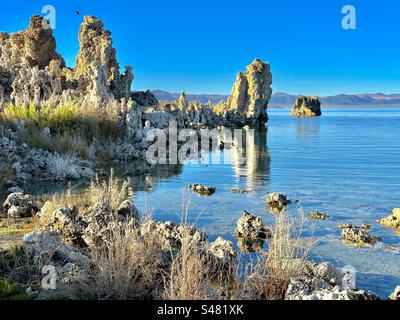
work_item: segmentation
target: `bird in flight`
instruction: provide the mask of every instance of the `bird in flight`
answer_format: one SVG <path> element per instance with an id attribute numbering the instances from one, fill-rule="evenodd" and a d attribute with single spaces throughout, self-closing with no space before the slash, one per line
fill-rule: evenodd
<path id="1" fill-rule="evenodd" d="M 80 12 L 79 11 L 75 11 L 76 14 L 79 15 L 80 15 Z"/>

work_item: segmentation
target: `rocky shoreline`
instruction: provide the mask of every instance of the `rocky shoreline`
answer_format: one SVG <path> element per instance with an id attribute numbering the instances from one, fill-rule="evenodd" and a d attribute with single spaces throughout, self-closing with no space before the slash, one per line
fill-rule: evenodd
<path id="1" fill-rule="evenodd" d="M 255 290 L 254 277 L 261 283 L 272 281 L 268 276 L 271 267 L 266 261 L 272 258 L 269 255 L 276 245 L 285 239 L 285 246 L 299 246 L 292 243 L 303 240 L 294 238 L 288 230 L 282 231 L 291 222 L 285 216 L 286 208 L 274 213 L 284 225 L 266 226 L 260 217 L 256 217 L 245 211 L 243 215 L 237 222 L 237 227 L 233 232 L 238 240 L 238 252 L 232 242 L 219 237 L 211 243 L 205 233 L 186 223 L 158 222 L 140 212 L 129 199 L 124 197 L 126 185 L 111 176 L 107 182 L 92 183 L 92 196 L 86 199 L 72 200 L 72 195 L 68 194 L 53 198 L 40 206 L 31 196 L 20 193 L 11 193 L 3 205 L 3 215 L 9 218 L 30 217 L 36 221 L 34 230 L 24 235 L 22 243 L 19 247 L 18 251 L 30 268 L 39 269 L 43 262 L 55 268 L 57 275 L 57 288 L 53 290 L 42 289 L 38 280 L 29 279 L 25 284 L 22 280 L 24 276 L 10 276 L 20 282 L 12 283 L 26 299 L 81 299 L 88 296 L 94 299 L 117 298 L 121 297 L 96 295 L 92 288 L 98 284 L 92 271 L 99 267 L 99 256 L 109 259 L 110 250 L 121 241 L 121 236 L 132 246 L 152 246 L 151 257 L 147 257 L 155 270 L 151 280 L 154 286 L 132 296 L 123 297 L 129 299 L 167 299 L 161 273 L 171 273 L 177 258 L 184 253 L 189 255 L 187 262 L 197 258 L 208 272 L 201 276 L 203 281 L 210 280 L 213 276 L 222 272 L 225 285 L 236 283 L 236 289 L 230 293 L 234 299 L 262 299 L 265 293 Z M 291 263 L 291 270 L 273 289 L 280 292 L 279 299 L 292 300 L 380 300 L 379 296 L 372 292 L 351 287 L 352 275 L 327 263 L 315 263 L 308 260 L 305 256 L 293 254 L 285 257 L 274 257 Z M 361 243 L 376 244 L 359 230 L 370 230 L 366 225 L 361 228 L 349 225 L 341 225 L 345 242 L 353 245 L 352 237 L 358 237 L 354 240 L 355 246 Z M 235 278 L 235 270 L 239 270 L 243 254 L 257 252 L 262 262 L 257 262 L 254 270 Z M 282 194 L 275 193 L 266 195 L 266 200 L 277 199 L 288 201 Z M 0 264 L 0 279 L 14 272 Z M 1 249 L 0 254 L 4 260 L 14 249 Z M 388 299 L 399 300 L 398 287 Z M 220 298 L 215 291 L 209 298 Z M 263 251 L 264 243 L 268 243 L 269 250 Z M 306 251 L 307 245 L 303 244 L 302 251 Z M 8 296 L 12 299 L 18 296 Z"/>

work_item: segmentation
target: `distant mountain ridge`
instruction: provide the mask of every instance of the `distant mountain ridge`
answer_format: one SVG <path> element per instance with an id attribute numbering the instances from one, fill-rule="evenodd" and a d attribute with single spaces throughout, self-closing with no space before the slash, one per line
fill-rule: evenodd
<path id="1" fill-rule="evenodd" d="M 371 94 L 357 94 L 351 95 L 341 94 L 333 96 L 319 97 L 319 99 L 323 105 L 341 106 L 352 105 L 391 105 L 396 104 L 400 105 L 400 94 L 385 94 L 381 93 Z M 269 104 L 274 105 L 291 107 L 294 103 L 295 99 L 300 95 L 291 95 L 284 93 L 278 92 L 273 94 Z M 187 94 L 186 95 L 189 101 L 198 101 L 202 103 L 207 103 L 210 99 L 213 103 L 217 103 L 221 100 L 226 100 L 229 95 L 207 94 Z M 172 93 L 160 90 L 153 90 L 152 92 L 159 101 L 173 101 L 178 99 L 180 93 Z"/>

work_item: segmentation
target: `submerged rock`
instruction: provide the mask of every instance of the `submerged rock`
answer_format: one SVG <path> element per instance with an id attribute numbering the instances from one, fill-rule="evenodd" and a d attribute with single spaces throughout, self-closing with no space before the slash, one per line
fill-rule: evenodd
<path id="1" fill-rule="evenodd" d="M 359 227 L 349 224 L 339 224 L 338 226 L 342 231 L 342 241 L 347 244 L 355 246 L 373 246 L 378 243 L 381 239 L 372 235 L 371 235 L 366 231 L 371 230 L 371 226 L 362 225 L 364 226 Z"/>
<path id="2" fill-rule="evenodd" d="M 238 245 L 242 252 L 247 253 L 260 251 L 263 247 L 265 240 L 271 238 L 272 234 L 272 230 L 266 227 L 260 217 L 256 217 L 245 211 L 242 216 L 237 222 L 237 226 L 234 232 L 236 237 L 238 238 Z"/>
<path id="3" fill-rule="evenodd" d="M 241 194 L 254 192 L 252 190 L 244 189 L 237 188 L 234 188 L 230 189 L 231 194 L 232 193 L 236 193 Z"/>
<path id="4" fill-rule="evenodd" d="M 267 205 L 269 206 L 271 210 L 280 212 L 287 208 L 286 207 L 292 203 L 292 201 L 288 199 L 287 195 L 286 195 L 282 193 L 272 193 L 267 195 L 266 200 Z"/>
<path id="5" fill-rule="evenodd" d="M 321 108 L 321 104 L 317 96 L 311 97 L 302 96 L 298 98 L 297 98 L 292 110 L 292 116 L 320 116 L 322 115 Z"/>
<path id="6" fill-rule="evenodd" d="M 385 218 L 378 220 L 378 222 L 382 225 L 386 227 L 392 228 L 397 230 L 400 231 L 400 208 L 395 208 L 397 209 L 393 209 L 393 214 Z"/>
<path id="7" fill-rule="evenodd" d="M 187 186 L 187 188 L 191 189 L 194 192 L 200 195 L 209 196 L 213 195 L 216 191 L 216 187 L 214 186 L 206 186 L 199 184 L 192 184 Z"/>
<path id="8" fill-rule="evenodd" d="M 13 218 L 25 218 L 34 216 L 40 210 L 37 204 L 30 195 L 26 195 L 22 193 L 11 193 L 7 198 L 3 204 L 4 209 L 7 210 L 8 217 Z"/>
<path id="9" fill-rule="evenodd" d="M 310 219 L 315 220 L 327 220 L 328 217 L 326 213 L 321 212 L 317 211 L 313 211 L 308 214 L 310 215 L 308 215 Z"/>

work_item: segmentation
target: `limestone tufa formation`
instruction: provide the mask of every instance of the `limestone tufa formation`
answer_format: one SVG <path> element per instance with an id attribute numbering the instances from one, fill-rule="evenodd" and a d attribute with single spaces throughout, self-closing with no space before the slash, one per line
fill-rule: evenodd
<path id="1" fill-rule="evenodd" d="M 393 211 L 392 215 L 389 216 L 378 221 L 380 224 L 386 227 L 392 228 L 400 231 L 400 208 L 395 208 L 397 209 L 393 209 Z"/>
<path id="2" fill-rule="evenodd" d="M 78 55 L 75 69 L 67 68 L 63 59 L 56 51 L 56 42 L 45 18 L 37 15 L 31 18 L 31 22 L 27 30 L 15 33 L 10 36 L 5 33 L 0 33 L 0 99 L 2 103 L 12 101 L 18 104 L 28 104 L 33 101 L 37 106 L 44 103 L 56 104 L 70 100 L 78 100 L 82 102 L 89 102 L 98 105 L 112 101 L 117 101 L 130 98 L 133 76 L 132 67 L 125 67 L 125 74 L 120 74 L 119 65 L 116 58 L 116 51 L 112 45 L 111 32 L 104 30 L 102 21 L 92 16 L 86 16 L 80 30 L 79 36 L 80 50 Z"/>
<path id="3" fill-rule="evenodd" d="M 296 101 L 293 107 L 292 112 L 292 116 L 320 116 L 322 115 L 321 108 L 321 103 L 318 98 L 317 96 L 311 97 L 302 96 L 295 100 Z"/>
<path id="4" fill-rule="evenodd" d="M 236 81 L 232 89 L 232 96 L 228 98 L 227 105 L 228 110 L 234 113 L 230 116 L 242 118 L 249 124 L 254 124 L 258 123 L 262 124 L 268 121 L 267 106 L 272 94 L 271 83 L 272 85 L 272 75 L 270 71 L 270 66 L 268 63 L 264 62 L 259 59 L 255 59 L 247 68 L 247 72 L 241 72 L 237 74 Z"/>

